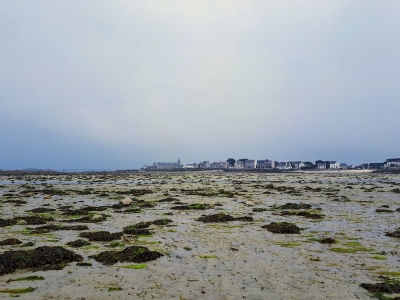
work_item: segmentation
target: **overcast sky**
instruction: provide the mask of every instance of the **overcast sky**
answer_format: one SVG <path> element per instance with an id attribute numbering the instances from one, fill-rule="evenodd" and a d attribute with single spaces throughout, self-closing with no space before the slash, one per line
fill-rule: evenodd
<path id="1" fill-rule="evenodd" d="M 336 160 L 349 163 L 380 162 L 391 157 L 400 157 L 400 1 L 337 0 L 333 1 L 164 1 L 81 1 L 34 1 L 0 0 L 0 169 L 29 168 L 139 168 L 154 161 L 176 161 L 179 156 L 184 164 L 203 160 L 218 161 L 232 157 L 279 160 Z"/>

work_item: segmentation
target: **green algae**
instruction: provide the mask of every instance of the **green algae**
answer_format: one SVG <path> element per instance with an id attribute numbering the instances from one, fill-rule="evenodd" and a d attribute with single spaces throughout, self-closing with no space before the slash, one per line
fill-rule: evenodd
<path id="1" fill-rule="evenodd" d="M 10 279 L 6 282 L 19 281 L 31 281 L 40 280 L 44 280 L 45 278 L 41 276 L 28 276 L 26 277 L 19 277 L 14 279 Z"/>
<path id="2" fill-rule="evenodd" d="M 339 253 L 346 253 L 365 252 L 372 252 L 375 250 L 371 248 L 367 248 L 360 243 L 358 242 L 348 242 L 343 245 L 348 247 L 336 247 L 330 248 L 331 251 Z"/>
<path id="3" fill-rule="evenodd" d="M 96 249 L 100 249 L 100 246 L 96 245 L 87 245 L 89 246 L 85 246 L 84 249 L 87 250 Z"/>
<path id="4" fill-rule="evenodd" d="M 18 294 L 33 292 L 35 289 L 31 287 L 27 287 L 29 288 L 12 289 L 8 289 L 0 290 L 0 293 Z"/>
<path id="5" fill-rule="evenodd" d="M 284 247 L 296 247 L 302 245 L 299 243 L 293 242 L 290 242 L 286 243 L 278 243 L 279 246 Z"/>
<path id="6" fill-rule="evenodd" d="M 382 271 L 384 272 L 379 272 L 377 273 L 383 276 L 389 276 L 396 277 L 400 277 L 400 272 L 398 271 Z"/>
<path id="7" fill-rule="evenodd" d="M 119 247 L 124 247 L 124 244 L 119 242 L 113 242 L 105 246 L 108 247 L 112 248 Z"/>
<path id="8" fill-rule="evenodd" d="M 75 265 L 79 266 L 92 266 L 92 263 L 88 262 L 80 262 Z"/>
<path id="9" fill-rule="evenodd" d="M 308 243 L 318 242 L 320 240 L 314 237 L 311 238 L 309 238 L 305 241 Z"/>
<path id="10" fill-rule="evenodd" d="M 380 267 L 371 266 L 373 267 L 369 267 L 363 268 L 363 270 L 367 270 L 370 271 L 378 269 Z"/>
<path id="11" fill-rule="evenodd" d="M 354 247 L 358 247 L 362 246 L 362 244 L 358 242 L 346 242 L 345 245 L 348 246 Z"/>
<path id="12" fill-rule="evenodd" d="M 145 264 L 135 264 L 137 265 L 133 265 L 117 266 L 118 267 L 128 269 L 142 269 L 147 268 L 147 265 Z"/>
<path id="13" fill-rule="evenodd" d="M 374 249 L 362 248 L 348 248 L 334 247 L 336 248 L 331 248 L 331 251 L 341 253 L 353 253 L 361 251 L 371 251 Z"/>
<path id="14" fill-rule="evenodd" d="M 376 255 L 369 258 L 371 258 L 381 260 L 387 260 L 387 257 L 383 255 Z"/>
<path id="15" fill-rule="evenodd" d="M 22 230 L 14 231 L 12 232 L 18 234 L 19 233 L 24 235 L 28 235 L 32 232 L 29 230 L 24 229 Z"/>

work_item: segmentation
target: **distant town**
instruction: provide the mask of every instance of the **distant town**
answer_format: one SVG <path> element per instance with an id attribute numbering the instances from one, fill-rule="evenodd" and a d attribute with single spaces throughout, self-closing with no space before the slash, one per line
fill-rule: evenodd
<path id="1" fill-rule="evenodd" d="M 24 172 L 33 173 L 37 172 L 53 174 L 58 173 L 97 173 L 120 172 L 130 172 L 164 170 L 203 170 L 207 169 L 222 170 L 273 170 L 277 171 L 312 170 L 369 170 L 388 169 L 396 172 L 400 172 L 400 158 L 392 158 L 388 159 L 384 162 L 364 163 L 359 165 L 342 163 L 335 160 L 326 161 L 322 160 L 318 160 L 314 162 L 308 161 L 293 161 L 281 162 L 268 159 L 236 159 L 230 158 L 225 161 L 214 162 L 204 161 L 197 163 L 182 164 L 180 159 L 178 158 L 177 162 L 155 162 L 151 165 L 144 165 L 140 170 L 136 169 L 123 169 L 119 170 L 115 169 L 63 169 L 59 170 L 34 168 L 7 170 L 0 169 L 1 174 L 8 174 L 11 172 Z"/>
<path id="2" fill-rule="evenodd" d="M 290 170 L 326 170 L 355 169 L 371 169 L 394 168 L 400 168 L 400 158 L 391 158 L 386 160 L 386 162 L 366 163 L 358 165 L 342 163 L 335 160 L 328 161 L 318 160 L 314 162 L 308 161 L 294 161 L 280 162 L 267 159 L 236 159 L 230 158 L 225 161 L 215 162 L 204 161 L 197 163 L 182 164 L 179 158 L 177 162 L 155 162 L 150 166 L 144 165 L 142 169 L 147 170 L 189 169 L 267 169 Z"/>

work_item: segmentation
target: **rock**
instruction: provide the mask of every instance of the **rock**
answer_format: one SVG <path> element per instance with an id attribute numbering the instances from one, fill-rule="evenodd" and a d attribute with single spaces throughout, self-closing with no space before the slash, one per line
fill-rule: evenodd
<path id="1" fill-rule="evenodd" d="M 44 196 L 44 199 L 52 199 L 52 196 L 48 195 Z"/>
<path id="2" fill-rule="evenodd" d="M 123 204 L 128 205 L 132 203 L 133 201 L 131 198 L 127 197 L 126 197 L 120 202 Z"/>
<path id="3" fill-rule="evenodd" d="M 334 238 L 328 237 L 327 238 L 323 238 L 319 240 L 318 241 L 323 244 L 331 244 L 336 243 L 336 240 Z"/>
<path id="4" fill-rule="evenodd" d="M 293 203 L 287 203 L 281 206 L 277 207 L 279 209 L 292 209 L 296 210 L 301 209 L 310 209 L 313 207 L 309 204 L 306 204 L 302 202 L 299 203 L 301 204 Z"/>
<path id="5" fill-rule="evenodd" d="M 6 245 L 14 245 L 21 244 L 23 243 L 19 240 L 14 238 L 8 238 L 10 239 L 6 239 L 2 241 L 0 241 L 0 244 L 1 246 Z"/>
<path id="6" fill-rule="evenodd" d="M 364 283 L 360 284 L 360 286 L 372 293 L 399 293 L 400 291 L 400 282 L 398 281 L 393 280 L 391 281 L 381 282 L 376 284 Z"/>
<path id="7" fill-rule="evenodd" d="M 92 244 L 86 241 L 81 239 L 77 239 L 77 240 L 66 243 L 66 245 L 68 245 L 72 247 L 77 248 L 89 245 L 90 245 Z"/>
<path id="8" fill-rule="evenodd" d="M 247 201 L 246 204 L 248 206 L 254 206 L 254 202 L 252 201 Z"/>
<path id="9" fill-rule="evenodd" d="M 269 224 L 261 226 L 261 228 L 265 228 L 269 231 L 274 233 L 287 234 L 299 234 L 301 229 L 296 225 L 292 223 L 284 222 L 273 222 Z"/>
<path id="10" fill-rule="evenodd" d="M 237 217 L 236 218 L 230 215 L 229 215 L 222 213 L 218 213 L 220 214 L 204 215 L 197 219 L 197 221 L 200 221 L 205 223 L 214 222 L 222 222 L 235 221 L 252 222 L 253 220 L 253 218 L 249 216 Z"/>
<path id="11" fill-rule="evenodd" d="M 400 230 L 395 230 L 397 231 L 390 232 L 386 232 L 385 236 L 386 234 L 386 236 L 400 238 Z"/>
<path id="12" fill-rule="evenodd" d="M 386 208 L 380 209 L 379 208 L 375 210 L 377 211 L 375 212 L 380 213 L 388 213 L 395 212 L 389 209 L 384 209 Z"/>
<path id="13" fill-rule="evenodd" d="M 83 260 L 82 256 L 59 246 L 51 247 L 47 246 L 43 246 L 27 251 L 23 250 L 11 251 L 6 251 L 0 255 L 0 275 L 3 275 L 12 273 L 19 269 L 36 268 L 40 270 L 62 269 L 67 263 L 75 261 L 79 262 Z"/>
<path id="14" fill-rule="evenodd" d="M 123 233 L 121 232 L 111 233 L 107 231 L 96 231 L 94 232 L 83 232 L 79 234 L 79 238 L 80 237 L 88 238 L 90 242 L 91 241 L 107 241 L 118 240 L 122 237 Z"/>
<path id="15" fill-rule="evenodd" d="M 99 214 L 94 214 L 96 215 L 93 215 L 91 219 L 94 221 L 97 221 L 104 220 L 104 216 Z"/>
<path id="16" fill-rule="evenodd" d="M 165 256 L 161 253 L 156 251 L 151 251 L 147 248 L 142 246 L 130 246 L 121 251 L 105 251 L 88 257 L 93 258 L 97 261 L 102 263 L 105 265 L 112 265 L 118 262 L 118 261 L 123 262 L 131 262 L 140 263 L 155 260 L 160 257 Z"/>
<path id="17" fill-rule="evenodd" d="M 19 220 L 17 223 L 17 225 L 26 225 L 29 223 L 27 221 L 23 220 Z"/>

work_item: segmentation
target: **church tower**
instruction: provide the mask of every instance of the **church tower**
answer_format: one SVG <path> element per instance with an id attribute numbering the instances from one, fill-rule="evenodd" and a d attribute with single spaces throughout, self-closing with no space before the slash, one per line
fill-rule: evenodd
<path id="1" fill-rule="evenodd" d="M 177 163 L 180 167 L 181 163 L 180 158 L 178 158 L 178 161 Z"/>

